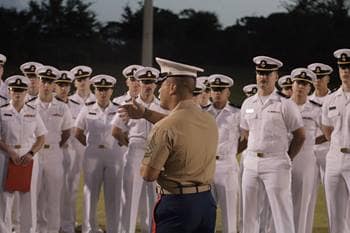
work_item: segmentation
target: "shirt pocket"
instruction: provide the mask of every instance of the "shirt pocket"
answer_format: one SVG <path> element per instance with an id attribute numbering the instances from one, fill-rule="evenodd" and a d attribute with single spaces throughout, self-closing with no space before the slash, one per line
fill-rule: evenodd
<path id="1" fill-rule="evenodd" d="M 255 111 L 253 112 L 247 112 L 247 110 L 244 116 L 244 120 L 245 119 L 250 129 L 253 129 L 257 127 L 257 123 L 258 117 L 257 113 Z"/>
<path id="2" fill-rule="evenodd" d="M 339 121 L 340 117 L 340 112 L 336 109 L 332 109 L 334 110 L 330 110 L 327 115 L 327 116 L 329 119 L 333 127 L 334 126 L 335 126 L 338 121 Z"/>

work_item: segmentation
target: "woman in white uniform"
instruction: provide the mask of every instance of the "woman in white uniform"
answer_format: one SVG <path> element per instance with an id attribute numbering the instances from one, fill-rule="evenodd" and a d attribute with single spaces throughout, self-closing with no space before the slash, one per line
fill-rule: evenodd
<path id="1" fill-rule="evenodd" d="M 19 233 L 34 233 L 36 229 L 36 197 L 37 187 L 36 187 L 38 171 L 38 160 L 36 154 L 41 148 L 44 143 L 44 136 L 47 132 L 43 122 L 35 108 L 29 104 L 25 104 L 25 98 L 30 80 L 24 76 L 16 75 L 8 78 L 6 82 L 9 88 L 11 99 L 10 103 L 1 106 L 0 127 L 0 147 L 2 151 L 0 155 L 1 160 L 0 165 L 8 164 L 10 159 L 16 166 L 26 166 L 33 162 L 30 190 L 29 192 L 19 192 L 20 212 L 20 220 Z M 11 217 L 14 197 L 17 192 L 7 192 L 4 190 L 0 190 L 0 233 L 8 233 L 12 231 Z M 6 175 L 6 166 L 0 166 L 2 170 L 1 173 Z"/>
<path id="2" fill-rule="evenodd" d="M 123 167 L 123 156 L 125 149 L 121 148 L 111 134 L 111 122 L 119 107 L 110 101 L 116 81 L 114 77 L 106 75 L 97 75 L 90 80 L 95 88 L 96 102 L 87 105 L 82 109 L 77 118 L 75 125 L 76 129 L 75 136 L 82 144 L 87 146 L 83 162 L 84 183 L 84 213 L 82 231 L 84 233 L 98 232 L 97 217 L 97 205 L 102 184 L 104 185 L 104 194 L 106 214 L 106 227 L 107 233 L 114 233 L 118 232 L 120 221 L 120 211 Z"/>

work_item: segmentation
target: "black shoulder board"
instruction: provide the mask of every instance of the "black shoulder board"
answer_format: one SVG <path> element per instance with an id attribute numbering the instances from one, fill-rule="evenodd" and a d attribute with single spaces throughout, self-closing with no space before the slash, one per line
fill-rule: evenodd
<path id="1" fill-rule="evenodd" d="M 120 106 L 121 105 L 112 101 L 112 104 L 116 106 Z"/>
<path id="2" fill-rule="evenodd" d="M 90 112 L 87 114 L 92 115 L 96 115 L 96 113 L 94 112 Z"/>
<path id="3" fill-rule="evenodd" d="M 35 108 L 27 103 L 25 103 L 26 105 L 27 106 L 33 109 L 35 109 Z"/>
<path id="4" fill-rule="evenodd" d="M 72 99 L 70 99 L 68 100 L 75 104 L 80 105 L 80 103 Z"/>
<path id="5" fill-rule="evenodd" d="M 229 105 L 233 107 L 238 108 L 239 108 L 240 110 L 241 106 L 233 103 L 229 103 Z"/>
<path id="6" fill-rule="evenodd" d="M 338 87 L 334 88 L 329 92 L 332 93 L 336 92 L 339 88 L 340 87 Z"/>
<path id="7" fill-rule="evenodd" d="M 64 100 L 56 96 L 55 97 L 56 99 L 61 102 L 66 103 Z"/>
<path id="8" fill-rule="evenodd" d="M 12 116 L 12 114 L 9 114 L 5 113 L 4 116 Z"/>
<path id="9" fill-rule="evenodd" d="M 2 105 L 0 107 L 1 108 L 5 107 L 9 105 L 9 103 Z"/>
<path id="10" fill-rule="evenodd" d="M 287 96 L 280 91 L 275 92 L 280 96 L 286 98 L 291 98 Z"/>
<path id="11" fill-rule="evenodd" d="M 309 100 L 309 102 L 319 107 L 323 107 L 321 106 L 323 105 L 313 100 Z"/>
<path id="12" fill-rule="evenodd" d="M 212 104 L 207 104 L 209 105 L 201 106 L 202 110 L 207 110 L 211 105 Z"/>
<path id="13" fill-rule="evenodd" d="M 132 98 L 125 100 L 125 103 L 127 103 L 133 100 L 132 99 Z"/>
<path id="14" fill-rule="evenodd" d="M 33 97 L 27 101 L 25 102 L 27 103 L 31 102 L 37 99 L 39 97 L 35 96 Z"/>
<path id="15" fill-rule="evenodd" d="M 0 98 L 5 99 L 3 100 L 7 100 L 7 98 L 1 95 L 0 94 Z"/>
<path id="16" fill-rule="evenodd" d="M 333 106 L 329 107 L 329 110 L 335 110 L 336 108 L 336 106 Z"/>
<path id="17" fill-rule="evenodd" d="M 92 101 L 84 104 L 87 106 L 92 105 L 96 103 L 96 101 Z"/>

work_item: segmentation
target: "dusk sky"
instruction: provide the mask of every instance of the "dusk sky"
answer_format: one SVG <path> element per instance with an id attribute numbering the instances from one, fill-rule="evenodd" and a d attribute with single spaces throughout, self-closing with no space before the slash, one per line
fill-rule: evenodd
<path id="1" fill-rule="evenodd" d="M 164 9 L 169 9 L 176 13 L 184 9 L 192 8 L 196 10 L 202 10 L 214 12 L 218 15 L 220 22 L 225 26 L 234 24 L 237 19 L 246 16 L 266 16 L 273 12 L 278 12 L 285 11 L 281 4 L 284 2 L 292 2 L 289 0 L 154 0 L 154 5 Z M 93 4 L 91 9 L 94 10 L 98 17 L 102 22 L 109 21 L 115 21 L 119 20 L 124 8 L 127 4 L 134 9 L 137 7 L 140 0 L 82 0 L 92 2 Z M 29 0 L 0 0 L 0 5 L 2 6 L 24 8 Z"/>

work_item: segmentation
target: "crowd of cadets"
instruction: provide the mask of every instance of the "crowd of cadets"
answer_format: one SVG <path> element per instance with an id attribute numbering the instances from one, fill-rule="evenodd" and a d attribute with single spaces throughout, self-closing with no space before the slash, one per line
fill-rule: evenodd
<path id="1" fill-rule="evenodd" d="M 152 210 L 156 200 L 156 183 L 146 183 L 139 174 L 139 167 L 145 151 L 146 140 L 153 124 L 145 119 L 131 119 L 118 113 L 119 106 L 134 101 L 148 109 L 166 114 L 168 110 L 161 107 L 155 91 L 161 72 L 154 68 L 131 64 L 122 71 L 128 90 L 125 94 L 111 100 L 116 81 L 114 77 L 102 74 L 91 77 L 92 69 L 87 66 L 77 66 L 69 71 L 61 70 L 35 62 L 27 62 L 19 67 L 23 75 L 15 75 L 0 81 L 0 181 L 5 181 L 7 174 L 6 169 L 9 162 L 23 166 L 33 161 L 30 192 L 8 192 L 1 184 L 0 191 L 0 233 L 74 233 L 76 226 L 76 202 L 81 170 L 84 178 L 84 189 L 82 233 L 102 232 L 97 223 L 97 205 L 103 185 L 106 216 L 106 233 L 134 233 L 138 218 L 142 232 L 151 232 Z M 311 233 L 315 206 L 320 184 L 324 184 L 326 195 L 330 233 L 350 233 L 350 49 L 340 49 L 333 52 L 338 64 L 341 87 L 333 93 L 327 88 L 333 70 L 328 64 L 316 63 L 292 70 L 291 74 L 278 78 L 278 71 L 283 65 L 281 61 L 267 56 L 254 57 L 257 83 L 244 86 L 243 91 L 247 97 L 241 109 L 229 103 L 230 89 L 235 83 L 231 77 L 220 74 L 198 77 L 192 99 L 205 111 L 209 111 L 215 119 L 220 134 L 216 158 L 216 170 L 211 190 L 221 210 L 223 233 L 268 233 L 272 232 L 295 233 Z M 0 79 L 6 62 L 6 57 L 0 54 Z M 71 85 L 75 86 L 75 93 L 69 96 Z M 240 164 L 235 156 L 241 152 Z M 244 140 L 248 140 L 248 146 L 244 147 Z M 274 87 L 276 80 L 279 88 Z M 90 92 L 93 85 L 94 93 Z"/>

